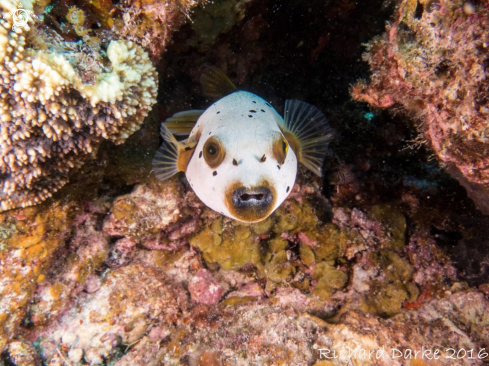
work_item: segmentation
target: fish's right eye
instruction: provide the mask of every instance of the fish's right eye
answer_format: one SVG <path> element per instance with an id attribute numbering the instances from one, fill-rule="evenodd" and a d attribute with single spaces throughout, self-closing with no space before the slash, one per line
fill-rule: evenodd
<path id="1" fill-rule="evenodd" d="M 221 164 L 224 159 L 225 151 L 220 142 L 216 137 L 211 137 L 205 142 L 203 150 L 204 154 L 204 158 L 207 164 L 212 168 L 216 168 Z"/>

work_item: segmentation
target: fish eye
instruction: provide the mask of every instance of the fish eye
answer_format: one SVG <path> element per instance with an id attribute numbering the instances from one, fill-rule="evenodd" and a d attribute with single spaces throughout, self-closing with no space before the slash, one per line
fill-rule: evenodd
<path id="1" fill-rule="evenodd" d="M 225 151 L 220 141 L 214 135 L 206 141 L 204 145 L 203 152 L 204 158 L 207 164 L 212 168 L 217 168 L 221 164 L 224 159 L 225 155 Z"/>
<path id="2" fill-rule="evenodd" d="M 282 147 L 284 155 L 286 156 L 288 152 L 289 146 L 287 140 L 284 139 L 286 138 L 282 138 Z"/>
<path id="3" fill-rule="evenodd" d="M 274 137 L 272 150 L 274 158 L 275 158 L 280 165 L 284 163 L 288 152 L 289 150 L 289 145 L 287 141 L 281 134 L 277 133 L 275 137 Z"/>
<path id="4" fill-rule="evenodd" d="M 208 145 L 206 149 L 209 156 L 214 156 L 217 152 L 218 148 L 219 147 L 212 143 Z"/>

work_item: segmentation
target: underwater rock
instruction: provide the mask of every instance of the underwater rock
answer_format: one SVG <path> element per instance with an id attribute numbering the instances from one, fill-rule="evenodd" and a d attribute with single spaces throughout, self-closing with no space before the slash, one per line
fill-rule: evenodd
<path id="1" fill-rule="evenodd" d="M 8 361 L 15 366 L 41 366 L 42 364 L 41 360 L 36 350 L 32 345 L 27 342 L 23 341 L 14 341 L 10 342 L 7 350 L 8 357 Z"/>
<path id="2" fill-rule="evenodd" d="M 487 130 L 487 119 L 489 115 L 487 64 L 489 36 L 489 9 L 485 1 L 472 6 L 473 12 L 467 12 L 465 5 L 469 2 L 444 0 L 435 2 L 400 0 L 397 4 L 393 20 L 388 24 L 386 33 L 373 39 L 368 45 L 364 58 L 369 64 L 372 72 L 370 83 L 361 81 L 352 87 L 352 94 L 355 99 L 367 102 L 376 107 L 384 108 L 400 106 L 418 121 L 417 127 L 421 134 L 418 143 L 426 140 L 444 165 L 455 165 L 468 182 L 489 186 L 489 170 Z"/>
<path id="3" fill-rule="evenodd" d="M 144 185 L 138 185 L 130 194 L 118 197 L 114 203 L 110 213 L 105 222 L 103 229 L 112 236 L 123 236 L 150 249 L 160 249 L 171 250 L 176 249 L 186 244 L 188 235 L 198 230 L 199 226 L 199 220 L 202 204 L 192 191 L 185 193 L 183 185 L 179 181 L 154 182 Z"/>
<path id="4" fill-rule="evenodd" d="M 175 321 L 180 311 L 174 289 L 169 284 L 164 274 L 152 268 L 145 267 L 140 264 L 133 264 L 105 273 L 99 290 L 92 294 L 80 294 L 73 307 L 67 311 L 54 323 L 32 335 L 38 340 L 43 359 L 48 363 L 68 358 L 72 359 L 77 355 L 83 355 L 84 360 L 90 364 L 100 364 L 120 356 L 118 346 L 123 345 L 128 346 L 140 340 L 149 329 L 151 324 L 156 323 L 169 326 Z"/>
<path id="5" fill-rule="evenodd" d="M 68 307 L 73 299 L 84 289 L 89 288 L 89 293 L 96 291 L 97 284 L 95 283 L 99 276 L 92 276 L 102 265 L 107 256 L 108 249 L 108 235 L 94 230 L 92 226 L 78 230 L 70 242 L 70 247 L 74 249 L 66 258 L 62 265 L 59 259 L 55 266 L 63 268 L 57 273 L 51 273 L 39 283 L 33 300 L 33 304 L 29 307 L 30 319 L 34 325 L 43 325 L 54 319 Z"/>
<path id="6" fill-rule="evenodd" d="M 61 204 L 57 203 L 48 207 L 35 207 L 0 215 L 2 237 L 0 255 L 0 351 L 4 349 L 8 341 L 18 333 L 20 324 L 24 322 L 30 322 L 26 318 L 26 312 L 36 290 L 37 285 L 46 278 L 45 273 L 56 256 L 57 250 L 62 247 L 70 233 L 70 226 L 77 206 L 73 204 Z"/>
<path id="7" fill-rule="evenodd" d="M 192 10 L 198 5 L 204 5 L 210 2 L 207 0 L 171 0 L 163 2 L 152 0 L 141 1 L 129 1 L 119 5 L 117 9 L 121 11 L 121 16 L 114 19 L 114 26 L 111 30 L 115 33 L 115 37 L 132 41 L 138 44 L 148 51 L 152 60 L 156 62 L 164 52 L 165 48 L 170 41 L 172 33 L 180 27 L 190 16 Z"/>
<path id="8" fill-rule="evenodd" d="M 180 320 L 166 342 L 154 343 L 147 336 L 119 361 L 121 365 L 157 364 L 164 361 L 169 364 L 186 364 L 239 365 L 259 362 L 265 364 L 323 365 L 326 359 L 329 366 L 349 364 L 356 365 L 399 366 L 405 364 L 404 351 L 419 351 L 417 359 L 411 365 L 453 365 L 453 359 L 447 358 L 451 353 L 450 348 L 480 349 L 486 345 L 488 339 L 486 315 L 489 305 L 483 294 L 477 291 L 466 291 L 457 293 L 440 300 L 432 300 L 417 312 L 411 311 L 387 320 L 358 311 L 351 311 L 342 315 L 339 322 L 332 324 L 310 315 L 293 309 L 276 307 L 267 302 L 260 304 L 253 303 L 213 306 L 198 305 Z M 474 353 L 475 359 L 465 357 L 457 360 L 457 365 L 482 365 L 482 360 Z M 422 349 L 431 350 L 430 359 L 419 357 Z M 463 304 L 474 301 L 474 311 L 466 310 Z M 434 350 L 439 348 L 439 359 L 433 360 Z M 212 363 L 198 363 L 210 358 Z"/>
<path id="9" fill-rule="evenodd" d="M 190 282 L 188 286 L 188 289 L 194 302 L 210 305 L 217 304 L 221 299 L 224 293 L 224 290 L 215 279 L 214 279 L 209 271 L 205 269 L 200 269 L 195 275 Z"/>

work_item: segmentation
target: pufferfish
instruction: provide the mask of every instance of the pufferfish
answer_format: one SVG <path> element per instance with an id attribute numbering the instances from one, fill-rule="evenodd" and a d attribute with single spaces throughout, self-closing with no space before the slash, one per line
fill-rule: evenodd
<path id="1" fill-rule="evenodd" d="M 332 135 L 332 131 L 325 117 L 316 107 L 298 100 L 286 100 L 284 118 L 266 101 L 253 93 L 238 90 L 230 80 L 216 67 L 210 67 L 201 77 L 204 93 L 211 98 L 221 98 L 205 110 L 192 110 L 177 113 L 161 124 L 161 133 L 164 141 L 153 158 L 153 170 L 157 179 L 166 180 L 180 171 L 184 172 L 190 185 L 198 197 L 210 208 L 233 219 L 248 223 L 264 220 L 277 209 L 288 196 L 295 182 L 299 163 L 321 177 L 322 166 Z M 174 135 L 188 136 L 187 140 L 177 141 Z"/>

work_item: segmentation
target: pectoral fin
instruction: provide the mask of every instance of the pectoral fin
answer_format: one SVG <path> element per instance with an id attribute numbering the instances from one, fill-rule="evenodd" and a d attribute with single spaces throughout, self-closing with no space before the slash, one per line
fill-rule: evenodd
<path id="1" fill-rule="evenodd" d="M 214 98 L 218 99 L 237 91 L 236 87 L 231 81 L 221 70 L 214 66 L 210 66 L 201 74 L 200 81 L 205 95 L 210 98 Z"/>
<path id="2" fill-rule="evenodd" d="M 164 140 L 164 142 L 156 152 L 152 161 L 153 171 L 157 179 L 161 180 L 165 180 L 169 178 L 180 171 L 185 171 L 195 149 L 196 143 L 195 141 L 184 140 L 180 142 L 176 140 L 171 131 L 167 128 L 165 124 L 161 124 L 161 134 Z"/>
<path id="3" fill-rule="evenodd" d="M 322 165 L 327 153 L 328 145 L 332 138 L 333 132 L 323 113 L 313 106 L 307 103 L 297 100 L 286 100 L 284 120 L 280 127 L 285 137 L 294 151 L 300 163 L 318 176 L 322 176 Z"/>
<path id="4" fill-rule="evenodd" d="M 171 117 L 167 119 L 164 123 L 167 128 L 175 135 L 180 136 L 185 136 L 190 135 L 191 132 L 200 116 L 204 113 L 205 110 L 189 110 L 176 113 Z"/>

